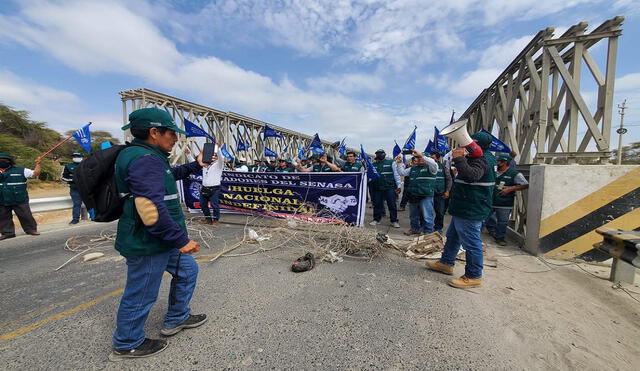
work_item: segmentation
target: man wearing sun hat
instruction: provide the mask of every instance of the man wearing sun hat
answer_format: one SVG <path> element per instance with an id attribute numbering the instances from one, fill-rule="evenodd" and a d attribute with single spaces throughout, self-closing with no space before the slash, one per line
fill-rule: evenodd
<path id="1" fill-rule="evenodd" d="M 204 165 L 201 152 L 197 161 L 171 168 L 167 159 L 178 138 L 178 134 L 187 134 L 177 127 L 172 118 L 166 111 L 154 108 L 146 108 L 132 112 L 129 116 L 129 123 L 121 129 L 130 131 L 134 139 L 131 144 L 120 152 L 115 164 L 115 180 L 118 191 L 125 199 L 122 215 L 119 219 L 115 244 L 116 249 L 125 257 L 127 266 L 127 278 L 117 315 L 116 329 L 113 336 L 113 350 L 109 356 L 112 361 L 151 356 L 165 349 L 167 345 L 165 340 L 145 338 L 144 326 L 149 313 L 156 300 L 164 271 L 169 272 L 173 277 L 170 287 L 168 308 L 161 333 L 166 336 L 174 335 L 184 329 L 200 326 L 207 320 L 206 314 L 192 315 L 189 305 L 197 280 L 198 266 L 191 254 L 199 251 L 199 244 L 188 237 L 175 180 L 187 178 L 190 174 L 199 173 Z"/>

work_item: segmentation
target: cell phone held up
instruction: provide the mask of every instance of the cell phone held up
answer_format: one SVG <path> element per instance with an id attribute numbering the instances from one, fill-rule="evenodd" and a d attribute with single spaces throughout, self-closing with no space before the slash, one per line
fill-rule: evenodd
<path id="1" fill-rule="evenodd" d="M 413 154 L 413 150 L 409 149 L 403 149 L 402 152 L 403 155 L 409 155 Z"/>
<path id="2" fill-rule="evenodd" d="M 215 143 L 205 143 L 203 147 L 202 162 L 205 163 L 210 163 L 212 162 L 212 158 L 215 153 Z"/>

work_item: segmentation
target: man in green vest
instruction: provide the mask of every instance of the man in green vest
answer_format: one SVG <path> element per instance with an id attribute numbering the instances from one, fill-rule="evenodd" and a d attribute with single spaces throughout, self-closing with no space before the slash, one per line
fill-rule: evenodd
<path id="1" fill-rule="evenodd" d="M 346 152 L 346 159 L 345 163 L 341 166 L 341 171 L 346 172 L 363 172 L 364 168 L 362 164 L 361 163 L 356 161 L 356 155 L 353 151 L 350 151 Z"/>
<path id="2" fill-rule="evenodd" d="M 340 171 L 340 168 L 329 160 L 326 154 L 321 154 L 318 158 L 317 164 L 314 164 L 312 168 L 306 168 L 302 167 L 298 162 L 296 165 L 296 170 L 303 172 L 336 172 Z"/>
<path id="3" fill-rule="evenodd" d="M 166 111 L 155 108 L 145 108 L 132 112 L 129 116 L 129 124 L 124 126 L 122 130 L 130 129 L 134 139 L 131 145 L 121 151 L 115 163 L 115 181 L 119 193 L 125 198 L 123 212 L 118 223 L 115 247 L 126 259 L 127 269 L 127 278 L 117 315 L 116 329 L 113 336 L 113 350 L 109 356 L 110 360 L 117 361 L 127 358 L 139 358 L 151 356 L 165 349 L 168 343 L 164 340 L 145 338 L 144 326 L 149 313 L 157 298 L 164 271 L 173 275 L 170 286 L 168 307 L 161 333 L 166 336 L 174 335 L 184 329 L 198 327 L 207 321 L 205 314 L 192 315 L 189 304 L 196 285 L 198 266 L 191 254 L 199 251 L 199 244 L 188 237 L 177 188 L 176 181 L 200 173 L 201 167 L 208 165 L 202 162 L 202 152 L 198 157 L 198 161 L 171 168 L 167 159 L 178 138 L 177 133 L 187 134 L 177 127 L 172 118 Z"/>
<path id="4" fill-rule="evenodd" d="M 291 165 L 291 160 L 281 159 L 279 161 L 279 165 L 275 170 L 275 172 L 294 172 L 295 170 Z"/>
<path id="5" fill-rule="evenodd" d="M 430 153 L 431 157 L 438 164 L 438 171 L 436 175 L 436 179 L 434 193 L 434 210 L 435 214 L 434 219 L 434 230 L 442 234 L 447 199 L 449 198 L 449 194 L 452 187 L 452 180 L 450 171 L 444 167 L 441 158 L 441 154 L 439 151 L 435 150 Z"/>
<path id="6" fill-rule="evenodd" d="M 450 198 L 449 211 L 452 217 L 446 235 L 446 243 L 440 260 L 426 263 L 429 269 L 450 275 L 452 276 L 457 254 L 461 246 L 466 250 L 466 257 L 465 274 L 459 278 L 451 280 L 448 284 L 457 288 L 467 288 L 479 286 L 482 281 L 483 259 L 483 250 L 481 236 L 482 223 L 490 214 L 492 210 L 493 192 L 495 185 L 495 173 L 496 161 L 495 156 L 488 151 L 493 137 L 487 133 L 481 132 L 473 135 L 474 142 L 465 147 L 460 147 L 453 150 L 452 155 L 457 174 L 454 180 Z"/>
<path id="7" fill-rule="evenodd" d="M 27 189 L 27 178 L 37 178 L 41 172 L 40 160 L 36 158 L 34 170 L 29 169 L 15 165 L 13 158 L 8 153 L 0 153 L 0 240 L 2 240 L 15 237 L 15 226 L 13 222 L 12 212 L 15 212 L 25 233 L 31 235 L 40 235 L 37 231 L 37 224 L 31 213 Z"/>
<path id="8" fill-rule="evenodd" d="M 381 176 L 377 179 L 369 182 L 373 207 L 374 207 L 373 220 L 370 224 L 374 226 L 380 223 L 384 209 L 384 203 L 386 202 L 389 212 L 391 225 L 395 228 L 400 228 L 398 221 L 396 199 L 401 190 L 401 182 L 395 166 L 393 160 L 386 159 L 386 152 L 382 149 L 378 149 L 375 153 L 375 158 L 372 164 L 377 172 Z"/>
<path id="9" fill-rule="evenodd" d="M 74 152 L 72 155 L 72 163 L 65 165 L 61 178 L 61 179 L 69 184 L 70 190 L 70 195 L 72 199 L 73 206 L 72 211 L 72 221 L 68 224 L 78 224 L 80 218 L 82 201 L 76 185 L 73 176 L 75 169 L 83 159 L 83 154 L 79 152 Z"/>
<path id="10" fill-rule="evenodd" d="M 410 230 L 405 232 L 406 235 L 416 235 L 433 233 L 434 227 L 434 210 L 433 199 L 436 182 L 436 175 L 438 171 L 438 165 L 433 159 L 413 149 L 413 160 L 415 164 L 408 168 L 404 166 L 401 155 L 396 156 L 396 170 L 398 175 L 406 177 L 410 180 L 409 185 L 405 190 L 408 195 L 408 200 L 410 207 Z"/>
<path id="11" fill-rule="evenodd" d="M 512 157 L 506 154 L 500 154 L 497 159 L 498 168 L 496 175 L 496 183 L 493 194 L 493 211 L 485 223 L 487 230 L 493 235 L 495 240 L 501 247 L 507 244 L 505 239 L 506 235 L 506 231 L 512 209 L 514 205 L 515 192 L 523 190 L 528 188 L 528 182 L 520 172 L 510 167 Z"/>

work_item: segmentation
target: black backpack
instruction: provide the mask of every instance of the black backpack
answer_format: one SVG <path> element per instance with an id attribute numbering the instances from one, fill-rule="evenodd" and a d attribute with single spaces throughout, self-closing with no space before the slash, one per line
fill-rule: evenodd
<path id="1" fill-rule="evenodd" d="M 74 175 L 74 180 L 77 186 L 81 198 L 88 210 L 93 209 L 94 213 L 93 221 L 100 222 L 110 222 L 119 219 L 122 213 L 124 202 L 128 196 L 122 197 L 118 192 L 115 181 L 115 162 L 120 152 L 130 144 L 124 145 L 115 145 L 106 149 L 93 152 L 89 157 L 85 159 L 75 168 Z"/>

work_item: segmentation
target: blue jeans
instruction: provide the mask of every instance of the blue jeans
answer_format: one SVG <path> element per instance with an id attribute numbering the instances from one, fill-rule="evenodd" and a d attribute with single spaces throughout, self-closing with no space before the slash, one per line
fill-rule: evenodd
<path id="1" fill-rule="evenodd" d="M 386 202 L 390 215 L 390 221 L 393 223 L 398 222 L 396 202 L 397 196 L 394 189 L 382 190 L 373 190 L 373 188 L 371 193 L 373 206 L 374 206 L 373 219 L 378 222 L 381 220 L 384 211 L 384 207 L 383 203 Z"/>
<path id="2" fill-rule="evenodd" d="M 461 246 L 466 250 L 466 257 L 465 276 L 473 279 L 482 277 L 483 263 L 482 241 L 480 237 L 482 221 L 475 221 L 452 216 L 451 221 L 446 234 L 447 239 L 444 248 L 440 262 L 449 266 L 454 266 L 456 257 Z"/>
<path id="3" fill-rule="evenodd" d="M 492 233 L 497 240 L 501 240 L 505 239 L 506 235 L 507 226 L 510 218 L 511 209 L 501 208 L 493 208 L 493 211 L 490 216 L 486 219 L 485 224 L 486 228 Z"/>
<path id="4" fill-rule="evenodd" d="M 204 215 L 207 220 L 214 220 L 216 221 L 220 219 L 220 210 L 219 203 L 220 187 L 216 187 L 216 190 L 208 197 L 204 196 L 201 190 L 200 197 L 200 203 L 201 209 Z M 211 203 L 211 207 L 213 211 L 213 218 L 211 214 L 209 207 L 209 203 Z"/>
<path id="5" fill-rule="evenodd" d="M 113 338 L 113 349 L 126 350 L 136 348 L 145 341 L 144 326 L 150 310 L 157 298 L 164 270 L 174 275 L 171 282 L 168 308 L 164 322 L 164 328 L 173 328 L 189 318 L 190 312 L 189 303 L 195 289 L 198 271 L 198 264 L 192 256 L 180 254 L 177 249 L 172 249 L 167 252 L 146 256 L 125 256 L 127 267 L 127 279 L 125 289 L 121 299 L 117 315 L 117 325 Z M 179 279 L 175 278 L 176 268 Z"/>
<path id="6" fill-rule="evenodd" d="M 442 233 L 445 212 L 446 206 L 446 199 L 442 198 L 442 194 L 435 194 L 433 200 L 433 205 L 435 214 L 434 221 L 434 230 Z"/>
<path id="7" fill-rule="evenodd" d="M 79 221 L 81 214 L 81 209 L 82 201 L 78 190 L 73 188 L 70 188 L 70 195 L 72 199 L 73 204 L 72 213 L 72 220 L 75 221 Z"/>
<path id="8" fill-rule="evenodd" d="M 424 234 L 432 233 L 434 229 L 434 220 L 433 197 L 426 197 L 415 203 L 409 203 L 410 211 L 410 220 L 411 230 L 420 232 Z"/>

